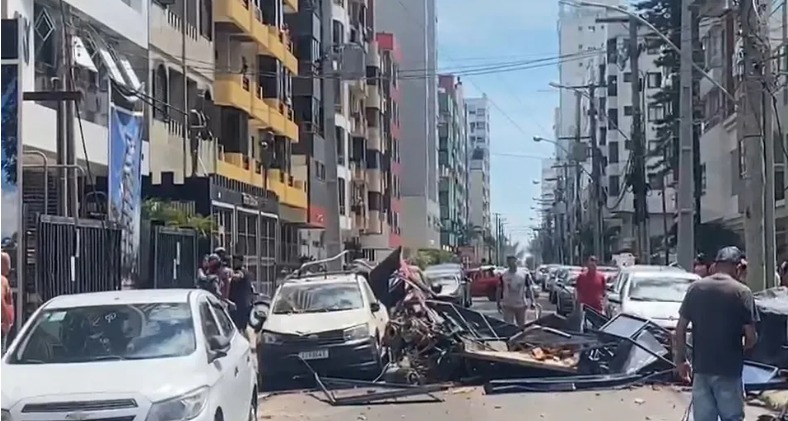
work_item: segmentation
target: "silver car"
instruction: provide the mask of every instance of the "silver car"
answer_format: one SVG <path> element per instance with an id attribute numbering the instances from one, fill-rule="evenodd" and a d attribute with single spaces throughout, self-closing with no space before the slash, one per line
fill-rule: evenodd
<path id="1" fill-rule="evenodd" d="M 698 275 L 683 270 L 665 266 L 636 266 L 622 269 L 608 290 L 606 313 L 611 317 L 619 313 L 626 313 L 650 319 L 659 325 L 668 329 L 674 329 L 678 320 L 680 307 L 687 290 L 692 282 L 701 279 Z"/>

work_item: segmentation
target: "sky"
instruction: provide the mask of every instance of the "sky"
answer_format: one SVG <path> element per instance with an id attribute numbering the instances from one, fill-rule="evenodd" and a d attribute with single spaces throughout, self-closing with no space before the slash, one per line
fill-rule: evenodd
<path id="1" fill-rule="evenodd" d="M 558 55 L 557 19 L 558 15 L 558 0 L 497 0 L 488 4 L 477 0 L 437 0 L 439 71 L 446 73 L 456 72 L 460 75 L 466 97 L 476 97 L 486 92 L 491 104 L 491 203 L 493 212 L 499 212 L 507 224 L 507 230 L 523 249 L 527 246 L 527 227 L 533 226 L 538 212 L 530 208 L 537 206 L 532 199 L 540 195 L 540 186 L 532 181 L 541 179 L 541 158 L 554 155 L 554 146 L 546 143 L 535 143 L 532 139 L 536 136 L 552 139 L 554 135 L 552 131 L 554 110 L 558 103 L 558 92 L 549 87 L 547 83 L 558 81 L 558 66 L 552 65 L 538 68 L 462 76 L 463 71 L 530 60 L 554 57 Z"/>

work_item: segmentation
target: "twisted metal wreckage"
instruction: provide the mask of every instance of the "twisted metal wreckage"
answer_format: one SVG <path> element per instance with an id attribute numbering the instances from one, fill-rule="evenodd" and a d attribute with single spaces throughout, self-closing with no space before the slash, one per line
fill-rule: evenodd
<path id="1" fill-rule="evenodd" d="M 648 383 L 672 382 L 671 332 L 649 320 L 621 313 L 611 319 L 589 308 L 585 308 L 571 318 L 550 314 L 528 323 L 523 329 L 469 309 L 438 300 L 418 269 L 404 264 L 398 249 L 377 266 L 364 274 L 380 302 L 390 310 L 390 320 L 382 342 L 388 350 L 389 364 L 376 381 L 370 382 L 322 377 L 304 362 L 331 405 L 361 404 L 423 394 L 440 401 L 434 393 L 448 388 L 450 384 L 483 384 L 486 394 L 525 392 L 548 392 L 619 388 Z M 743 372 L 745 389 L 750 392 L 788 388 L 788 380 L 777 366 L 747 361 Z M 347 388 L 364 389 L 360 394 L 340 396 L 334 390 Z M 781 347 L 777 353 L 788 351 Z"/>

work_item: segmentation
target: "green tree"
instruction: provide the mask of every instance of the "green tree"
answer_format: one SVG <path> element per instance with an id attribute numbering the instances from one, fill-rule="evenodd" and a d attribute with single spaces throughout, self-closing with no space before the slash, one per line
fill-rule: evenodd
<path id="1" fill-rule="evenodd" d="M 212 217 L 208 217 L 189 212 L 184 208 L 172 202 L 149 198 L 145 200 L 142 205 L 142 214 L 143 218 L 149 219 L 162 222 L 168 226 L 194 229 L 201 237 L 208 237 L 216 228 L 216 223 Z"/>

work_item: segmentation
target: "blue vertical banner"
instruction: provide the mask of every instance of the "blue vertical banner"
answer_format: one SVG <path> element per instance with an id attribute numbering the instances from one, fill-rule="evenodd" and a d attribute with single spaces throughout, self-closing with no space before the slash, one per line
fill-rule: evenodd
<path id="1" fill-rule="evenodd" d="M 142 113 L 129 111 L 118 107 L 113 104 L 110 108 L 108 188 L 110 219 L 118 223 L 122 230 L 121 251 L 122 279 L 125 286 L 132 286 L 137 284 L 139 269 L 138 265 L 139 255 L 141 200 L 141 189 L 142 181 L 141 170 L 142 142 L 144 118 Z"/>

